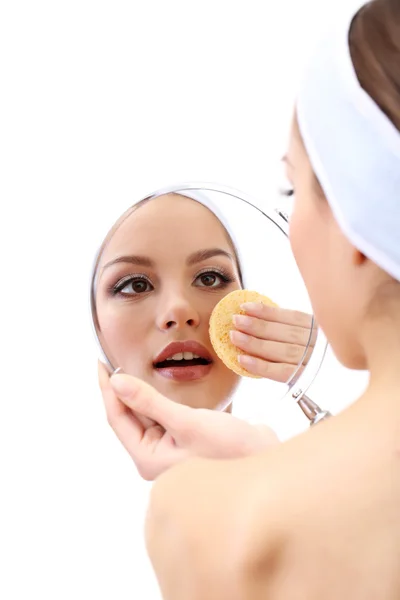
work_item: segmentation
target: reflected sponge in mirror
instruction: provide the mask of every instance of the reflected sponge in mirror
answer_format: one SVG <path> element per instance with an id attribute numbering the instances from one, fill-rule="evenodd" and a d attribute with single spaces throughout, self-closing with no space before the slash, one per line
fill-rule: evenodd
<path id="1" fill-rule="evenodd" d="M 267 297 L 255 291 L 245 290 L 236 290 L 226 295 L 214 308 L 210 317 L 209 332 L 211 343 L 217 355 L 224 364 L 232 371 L 241 376 L 255 378 L 260 377 L 250 373 L 239 364 L 237 356 L 244 353 L 233 344 L 230 338 L 230 331 L 234 329 L 233 322 L 233 316 L 236 314 L 246 314 L 241 308 L 242 303 L 255 302 L 262 303 L 269 306 L 276 307 L 279 306 Z"/>

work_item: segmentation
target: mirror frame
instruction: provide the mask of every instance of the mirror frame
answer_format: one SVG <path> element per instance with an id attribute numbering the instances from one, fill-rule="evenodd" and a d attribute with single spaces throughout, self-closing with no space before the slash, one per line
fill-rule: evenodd
<path id="1" fill-rule="evenodd" d="M 257 200 L 248 194 L 227 186 L 202 182 L 192 182 L 169 185 L 159 189 L 145 196 L 139 201 L 148 200 L 170 193 L 188 192 L 196 190 L 201 191 L 218 192 L 235 198 L 249 205 L 277 226 L 289 241 L 289 217 L 286 212 L 277 207 L 273 203 L 263 202 L 268 205 L 262 209 L 258 206 Z M 287 388 L 286 392 L 277 400 L 281 401 L 290 398 L 297 402 L 304 396 L 318 375 L 326 354 L 328 343 L 322 330 L 318 326 L 315 346 L 310 358 L 302 373 L 300 373 L 301 361 L 291 377 L 285 384 Z M 106 356 L 100 342 L 94 322 L 95 302 L 95 289 L 96 267 L 101 250 L 101 246 L 96 254 L 92 269 L 90 284 L 90 312 L 92 327 L 98 347 L 100 348 L 102 360 L 106 363 L 112 373 L 115 369 Z M 310 338 L 314 329 L 315 320 L 313 315 Z M 309 346 L 308 342 L 305 352 L 307 352 Z"/>

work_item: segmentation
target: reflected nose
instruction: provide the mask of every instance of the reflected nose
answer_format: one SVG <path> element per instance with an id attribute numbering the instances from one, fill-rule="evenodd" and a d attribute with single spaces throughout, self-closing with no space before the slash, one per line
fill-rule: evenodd
<path id="1" fill-rule="evenodd" d="M 181 295 L 171 296 L 162 298 L 159 307 L 159 314 L 156 318 L 156 323 L 159 329 L 166 330 L 173 328 L 183 328 L 187 326 L 194 328 L 197 328 L 200 322 L 200 317 L 198 312 L 188 300 Z"/>

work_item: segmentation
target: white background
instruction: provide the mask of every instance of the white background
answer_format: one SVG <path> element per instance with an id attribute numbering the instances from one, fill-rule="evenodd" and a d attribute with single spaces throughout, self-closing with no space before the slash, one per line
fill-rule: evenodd
<path id="1" fill-rule="evenodd" d="M 273 170 L 283 150 L 300 68 L 317 34 L 338 10 L 339 3 L 306 0 L 254 1 L 75 1 L 26 2 L 3 0 L 0 15 L 0 113 L 1 375 L 0 450 L 1 472 L 0 519 L 0 598 L 5 599 L 159 599 L 156 582 L 145 554 L 142 531 L 149 485 L 140 481 L 131 462 L 106 424 L 96 378 L 97 351 L 92 339 L 87 300 L 91 262 L 97 246 L 109 225 L 134 199 L 167 184 L 182 181 L 214 181 L 243 190 L 259 198 L 262 206 L 271 188 Z M 313 390 L 313 397 L 336 412 L 353 400 L 365 385 L 365 374 L 349 373 L 329 357 Z"/>

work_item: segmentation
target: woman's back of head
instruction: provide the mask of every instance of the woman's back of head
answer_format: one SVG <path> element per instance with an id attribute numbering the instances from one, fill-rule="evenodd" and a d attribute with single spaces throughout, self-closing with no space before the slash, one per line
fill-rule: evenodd
<path id="1" fill-rule="evenodd" d="M 361 8 L 353 21 L 349 36 L 350 51 L 357 76 L 361 86 L 365 90 L 400 131 L 400 0 L 374 0 Z"/>
<path id="2" fill-rule="evenodd" d="M 291 226 L 292 247 L 312 300 L 317 320 L 324 330 L 340 360 L 349 368 L 370 369 L 375 351 L 382 356 L 386 347 L 392 346 L 381 328 L 382 320 L 391 320 L 392 332 L 400 326 L 400 6 L 399 0 L 372 0 L 361 8 L 347 25 L 325 40 L 311 62 L 298 98 L 295 123 L 288 153 L 288 175 L 295 187 L 296 199 Z M 382 348 L 377 341 L 377 332 L 380 333 Z"/>

